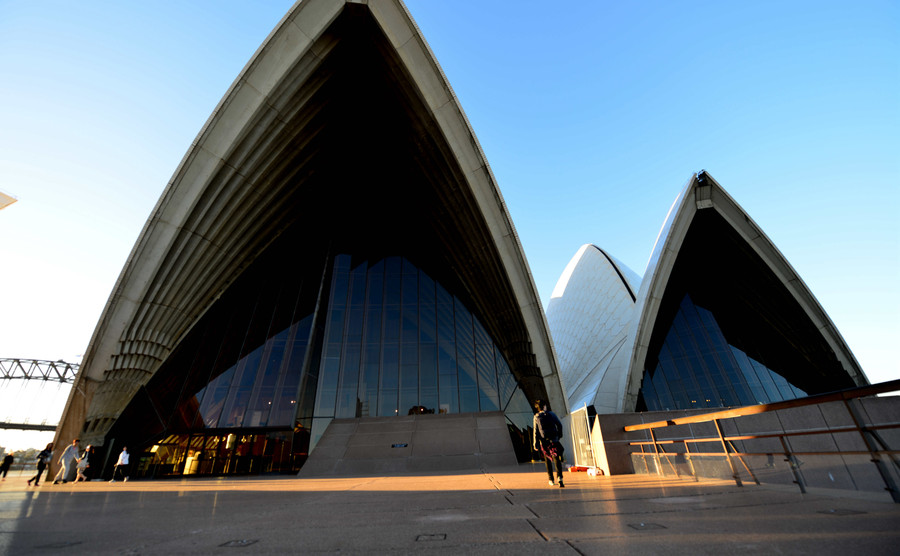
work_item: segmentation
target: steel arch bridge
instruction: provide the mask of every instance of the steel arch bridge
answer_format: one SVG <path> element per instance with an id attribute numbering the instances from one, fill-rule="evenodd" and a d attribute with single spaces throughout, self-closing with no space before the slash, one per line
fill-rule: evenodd
<path id="1" fill-rule="evenodd" d="M 59 360 L 55 361 L 31 359 L 11 358 L 0 358 L 0 385 L 2 381 L 23 380 L 30 380 L 67 385 L 73 385 L 80 365 Z M 44 422 L 39 424 L 25 423 L 14 423 L 0 421 L 0 429 L 8 429 L 42 431 L 54 431 L 57 425 Z"/>

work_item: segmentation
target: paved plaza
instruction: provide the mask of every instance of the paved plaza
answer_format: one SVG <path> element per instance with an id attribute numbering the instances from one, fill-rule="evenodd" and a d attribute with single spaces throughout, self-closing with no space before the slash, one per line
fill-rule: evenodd
<path id="1" fill-rule="evenodd" d="M 549 487 L 541 465 L 522 466 L 456 474 L 324 478 L 268 477 L 85 483 L 26 487 L 25 476 L 10 475 L 0 486 L 0 553 L 15 555 L 38 554 L 399 554 L 417 552 L 432 554 L 560 554 L 638 554 L 895 554 L 900 541 L 900 505 L 871 496 L 828 493 L 801 494 L 795 489 L 751 485 L 740 487 L 728 482 L 673 479 L 631 475 L 593 478 L 583 473 L 567 473 L 565 489 Z"/>

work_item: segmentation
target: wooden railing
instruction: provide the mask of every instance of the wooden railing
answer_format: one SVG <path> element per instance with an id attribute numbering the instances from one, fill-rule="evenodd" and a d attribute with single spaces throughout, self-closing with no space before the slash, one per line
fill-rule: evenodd
<path id="1" fill-rule="evenodd" d="M 798 456 L 839 455 L 866 455 L 870 456 L 894 501 L 900 504 L 900 494 L 885 459 L 889 461 L 900 470 L 899 451 L 890 449 L 877 431 L 900 428 L 900 423 L 891 423 L 878 425 L 866 424 L 858 409 L 852 402 L 859 398 L 900 390 L 900 379 L 878 384 L 787 401 L 728 409 L 662 421 L 625 426 L 625 432 L 648 431 L 652 440 L 631 442 L 630 446 L 640 446 L 641 453 L 635 455 L 654 458 L 658 472 L 662 472 L 663 461 L 678 474 L 678 469 L 669 458 L 684 455 L 691 469 L 691 474 L 697 477 L 691 457 L 725 457 L 737 486 L 743 485 L 735 459 L 757 484 L 761 483 L 744 458 L 751 456 L 763 456 L 772 457 L 772 452 L 759 452 L 737 451 L 734 442 L 778 437 L 796 484 L 804 494 L 807 488 L 799 468 Z M 720 420 L 733 419 L 786 409 L 822 404 L 829 402 L 842 402 L 853 421 L 853 426 L 831 427 L 822 429 L 747 435 L 725 435 Z M 859 433 L 867 449 L 863 451 L 798 452 L 791 450 L 787 437 L 843 433 Z M 668 427 L 709 422 L 714 424 L 718 435 L 702 438 L 680 437 L 657 440 L 657 431 Z M 715 443 L 722 451 L 692 451 L 691 446 L 701 446 L 708 443 Z M 683 445 L 684 453 L 666 452 L 665 445 Z M 643 449 L 651 445 L 653 452 L 645 453 Z"/>

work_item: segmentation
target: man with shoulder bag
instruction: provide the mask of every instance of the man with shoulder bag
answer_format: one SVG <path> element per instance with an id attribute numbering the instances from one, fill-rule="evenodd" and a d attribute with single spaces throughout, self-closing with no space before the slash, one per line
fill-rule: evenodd
<path id="1" fill-rule="evenodd" d="M 549 485 L 554 486 L 558 483 L 559 488 L 565 488 L 563 477 L 562 456 L 564 449 L 559 441 L 563 432 L 562 424 L 556 415 L 550 410 L 546 402 L 542 400 L 537 400 L 534 405 L 536 413 L 533 419 L 534 438 L 533 447 L 535 451 L 540 451 L 544 457 L 549 478 Z M 557 483 L 554 482 L 553 465 L 554 460 L 556 464 Z"/>

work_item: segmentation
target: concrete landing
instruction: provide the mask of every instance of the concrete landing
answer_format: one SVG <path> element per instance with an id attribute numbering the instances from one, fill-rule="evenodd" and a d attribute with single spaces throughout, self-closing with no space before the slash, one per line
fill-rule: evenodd
<path id="1" fill-rule="evenodd" d="M 456 474 L 415 474 L 391 477 L 204 479 L 115 483 L 98 482 L 26 488 L 24 479 L 11 476 L 0 485 L 0 553 L 17 555 L 69 553 L 112 554 L 403 554 L 413 552 L 432 554 L 570 554 L 646 554 L 895 554 L 900 538 L 900 504 L 822 495 L 801 495 L 798 491 L 752 486 L 738 487 L 726 482 L 697 482 L 641 476 L 589 477 L 582 473 L 567 473 L 567 489 L 549 487 L 541 464 Z"/>

